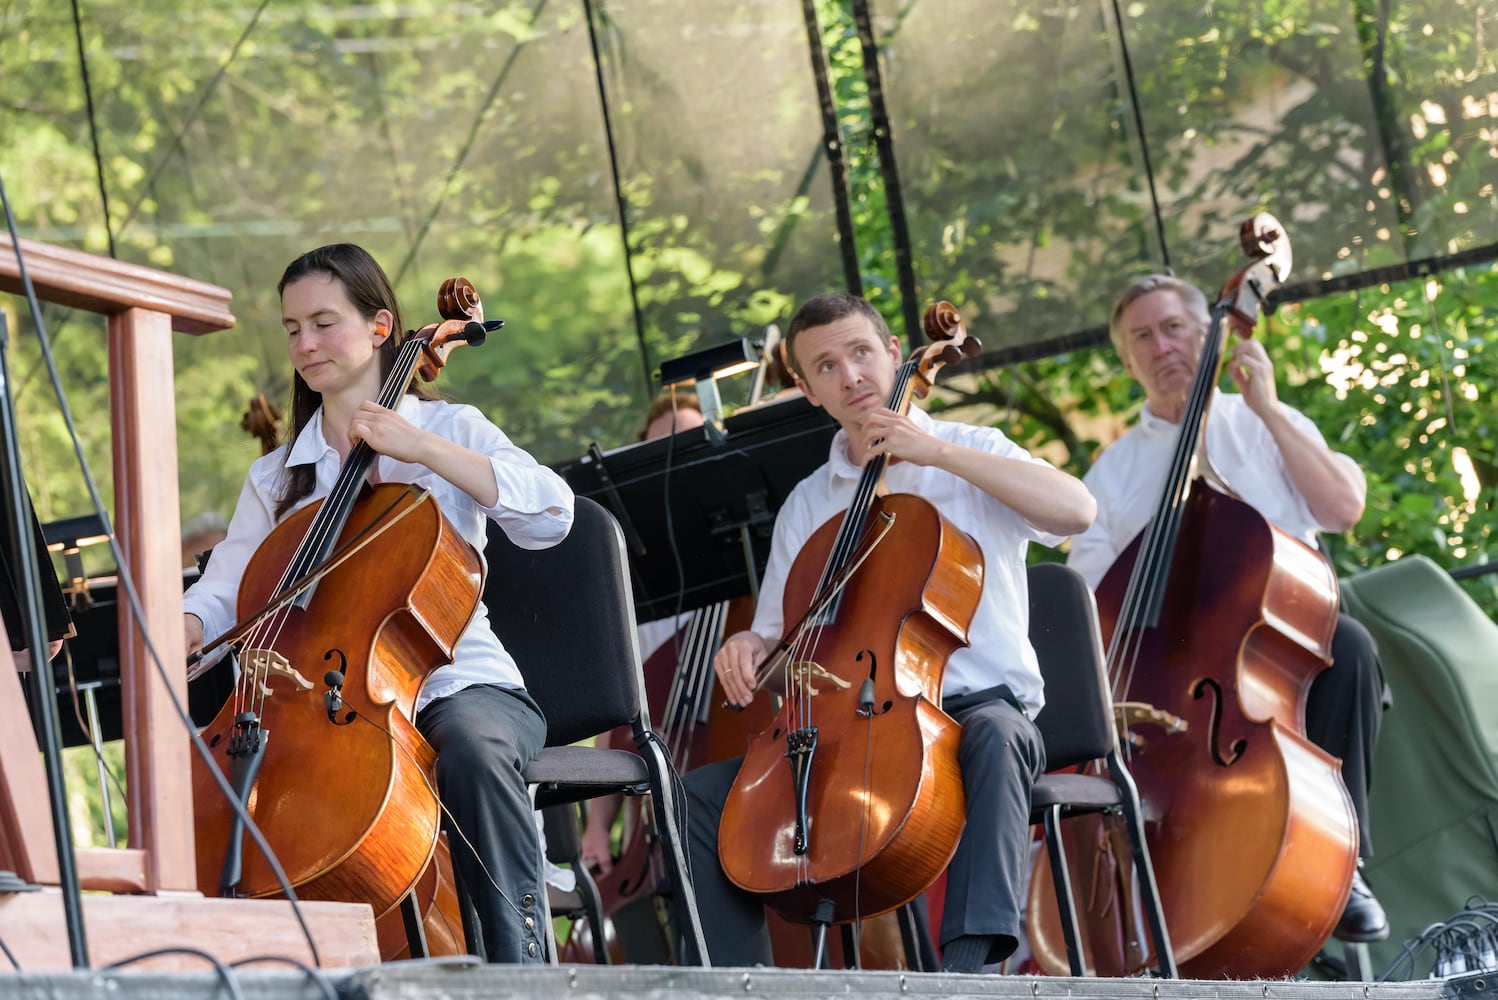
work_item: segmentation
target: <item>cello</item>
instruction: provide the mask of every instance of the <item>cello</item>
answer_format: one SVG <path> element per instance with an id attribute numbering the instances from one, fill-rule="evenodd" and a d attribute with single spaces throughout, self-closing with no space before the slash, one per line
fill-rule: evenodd
<path id="1" fill-rule="evenodd" d="M 1304 712 L 1310 683 L 1327 664 L 1338 604 L 1336 575 L 1320 553 L 1280 530 L 1235 495 L 1199 454 L 1229 326 L 1249 337 L 1262 301 L 1290 271 L 1290 247 L 1277 220 L 1263 212 L 1243 225 L 1239 238 L 1253 262 L 1226 284 L 1212 315 L 1161 499 L 1148 525 L 1118 557 L 1098 588 L 1097 598 L 1112 694 L 1130 770 L 1138 786 L 1164 917 L 1180 971 L 1190 978 L 1251 978 L 1288 975 L 1304 967 L 1334 928 L 1348 896 L 1357 853 L 1356 819 L 1336 761 L 1305 738 Z M 1071 822 L 1067 847 L 1085 950 L 1097 975 L 1134 974 L 1150 962 L 1125 865 L 1117 864 L 1118 824 L 1084 816 Z M 1037 960 L 1049 974 L 1065 973 L 1067 962 L 1049 869 L 1038 863 L 1030 887 L 1028 931 Z"/>
<path id="2" fill-rule="evenodd" d="M 245 567 L 236 602 L 240 623 L 199 652 L 194 674 L 207 662 L 202 655 L 228 643 L 238 653 L 240 670 L 235 692 L 201 734 L 213 763 L 192 757 L 199 886 L 207 893 L 251 897 L 277 895 L 283 888 L 275 866 L 258 850 L 244 850 L 244 823 L 221 791 L 222 776 L 267 839 L 289 883 L 302 898 L 369 902 L 379 924 L 416 888 L 429 930 L 442 930 L 446 949 L 462 950 L 455 896 L 443 871 L 433 751 L 412 724 L 417 693 L 428 672 L 446 662 L 476 609 L 483 582 L 483 559 L 451 526 L 428 494 L 403 484 L 365 484 L 376 454 L 362 441 L 351 450 L 328 497 L 297 510 L 271 529 Z M 478 297 L 465 278 L 445 281 L 437 299 L 444 321 L 409 334 L 380 392 L 379 403 L 393 409 L 416 374 L 431 382 L 456 345 L 482 343 L 486 330 Z M 388 956 L 405 942 L 390 942 L 381 926 L 382 953 Z"/>
<path id="3" fill-rule="evenodd" d="M 961 728 L 939 709 L 945 660 L 966 640 L 981 594 L 984 561 L 976 542 L 946 521 L 927 501 L 909 494 L 884 495 L 881 485 L 888 457 L 880 454 L 866 464 L 849 508 L 817 529 L 798 554 L 787 577 L 783 605 L 790 630 L 756 671 L 755 688 L 781 673 L 784 698 L 772 724 L 754 736 L 724 806 L 719 827 L 719 859 L 726 877 L 794 922 L 826 925 L 883 913 L 906 903 L 930 885 L 955 853 L 965 819 L 963 789 L 956 753 Z M 900 414 L 914 395 L 926 396 L 938 370 L 980 350 L 949 303 L 928 308 L 923 327 L 933 342 L 897 369 L 887 407 Z"/>

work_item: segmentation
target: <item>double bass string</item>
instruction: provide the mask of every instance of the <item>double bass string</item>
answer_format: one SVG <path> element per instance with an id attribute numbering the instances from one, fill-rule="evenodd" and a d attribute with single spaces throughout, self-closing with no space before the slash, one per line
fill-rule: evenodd
<path id="1" fill-rule="evenodd" d="M 1107 661 L 1114 701 L 1126 701 L 1137 668 L 1150 609 L 1157 606 L 1168 580 L 1168 571 L 1182 517 L 1190 463 L 1196 451 L 1215 383 L 1225 337 L 1221 316 L 1214 314 L 1181 423 L 1181 428 L 1155 515 L 1147 525 L 1111 641 Z"/>

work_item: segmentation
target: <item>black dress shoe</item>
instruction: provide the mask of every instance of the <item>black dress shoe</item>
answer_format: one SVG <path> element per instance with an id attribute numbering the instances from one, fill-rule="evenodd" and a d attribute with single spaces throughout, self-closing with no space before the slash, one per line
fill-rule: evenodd
<path id="1" fill-rule="evenodd" d="M 1358 943 L 1385 940 L 1389 935 L 1389 928 L 1385 912 L 1366 881 L 1365 882 L 1360 866 L 1355 869 L 1350 893 L 1343 913 L 1333 935 L 1342 941 Z"/>

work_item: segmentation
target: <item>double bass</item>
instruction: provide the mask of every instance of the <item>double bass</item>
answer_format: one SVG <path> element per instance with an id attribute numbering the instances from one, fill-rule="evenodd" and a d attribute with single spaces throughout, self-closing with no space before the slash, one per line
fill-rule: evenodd
<path id="1" fill-rule="evenodd" d="M 956 753 L 961 728 L 939 709 L 945 661 L 966 639 L 982 590 L 983 560 L 979 546 L 918 496 L 884 493 L 881 485 L 887 458 L 880 454 L 866 464 L 849 508 L 814 531 L 789 570 L 784 595 L 785 622 L 796 622 L 757 672 L 756 688 L 778 674 L 784 677 L 783 701 L 771 725 L 754 736 L 724 806 L 719 826 L 719 858 L 726 877 L 794 922 L 825 924 L 855 920 L 897 908 L 927 888 L 954 855 L 965 819 L 963 789 Z M 904 413 L 913 394 L 926 395 L 940 367 L 978 352 L 951 304 L 941 302 L 926 311 L 924 326 L 931 343 L 898 368 L 887 407 Z"/>
<path id="2" fill-rule="evenodd" d="M 1282 226 L 1265 212 L 1243 224 L 1240 242 L 1254 261 L 1228 283 L 1213 312 L 1162 496 L 1150 523 L 1119 556 L 1096 591 L 1110 680 L 1128 765 L 1137 783 L 1166 925 L 1181 974 L 1195 979 L 1287 976 L 1303 968 L 1334 929 L 1348 896 L 1357 853 L 1356 819 L 1337 761 L 1306 739 L 1304 715 L 1309 684 L 1327 664 L 1338 604 L 1336 575 L 1322 554 L 1277 528 L 1232 492 L 1199 453 L 1229 326 L 1250 336 L 1261 302 L 1290 271 L 1290 250 Z M 1068 823 L 1067 850 L 1085 950 L 1096 975 L 1133 975 L 1150 963 L 1150 950 L 1135 917 L 1133 890 L 1117 823 L 1084 816 Z M 1037 863 L 1029 897 L 1028 933 L 1037 959 L 1047 972 L 1062 975 L 1068 966 L 1049 868 Z"/>
<path id="3" fill-rule="evenodd" d="M 212 762 L 192 755 L 199 885 L 205 893 L 258 898 L 282 893 L 282 876 L 301 898 L 368 902 L 380 926 L 382 953 L 391 958 L 405 943 L 386 929 L 400 923 L 398 905 L 415 890 L 429 930 L 446 941 L 429 950 L 462 951 L 463 941 L 440 829 L 434 774 L 435 752 L 413 726 L 416 695 L 429 671 L 447 662 L 478 604 L 484 572 L 481 556 L 447 521 L 430 495 L 405 484 L 366 485 L 376 453 L 363 441 L 351 450 L 328 497 L 301 508 L 276 525 L 253 554 L 240 581 L 236 614 L 241 623 L 202 649 L 191 677 L 208 662 L 202 656 L 227 643 L 237 652 L 240 671 L 234 693 L 201 734 Z M 432 381 L 455 346 L 482 343 L 486 330 L 478 297 L 465 278 L 447 280 L 437 298 L 444 321 L 415 331 L 403 344 L 377 401 L 394 409 L 415 375 Z M 222 789 L 225 782 L 267 840 L 275 859 L 247 844 L 244 823 Z"/>

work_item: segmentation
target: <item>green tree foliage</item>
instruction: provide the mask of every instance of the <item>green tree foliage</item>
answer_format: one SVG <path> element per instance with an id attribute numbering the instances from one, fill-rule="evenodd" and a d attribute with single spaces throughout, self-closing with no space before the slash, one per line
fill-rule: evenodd
<path id="1" fill-rule="evenodd" d="M 453 396 L 477 403 L 545 461 L 628 440 L 661 359 L 786 318 L 797 299 L 841 283 L 799 2 L 595 0 L 591 27 L 579 2 L 520 0 L 455 8 L 438 0 L 363 5 L 97 0 L 80 4 L 99 140 L 96 166 L 69 8 L 27 0 L 0 10 L 0 171 L 26 234 L 169 269 L 233 289 L 237 331 L 175 341 L 183 514 L 229 509 L 256 445 L 236 427 L 254 392 L 283 399 L 289 386 L 274 281 L 295 253 L 336 238 L 367 244 L 394 274 L 410 327 L 435 319 L 432 294 L 445 276 L 466 273 L 508 328 L 481 350 L 457 353 L 442 384 Z M 1265 207 L 1285 218 L 1304 280 L 1470 247 L 1496 232 L 1493 7 L 1487 0 L 1137 0 L 1121 5 L 1173 266 L 1211 290 L 1241 264 L 1230 234 L 1238 218 Z M 871 0 L 922 299 L 953 299 L 990 350 L 1097 325 L 1122 281 L 1162 262 L 1110 6 L 1007 0 Z M 1370 501 L 1362 524 L 1330 545 L 1343 572 L 1418 551 L 1447 566 L 1490 558 L 1494 453 L 1484 351 L 1498 305 L 1494 274 L 1486 265 L 1396 287 L 1371 289 L 1282 310 L 1263 330 L 1279 366 L 1281 392 L 1369 471 Z M 1141 400 L 1107 347 L 956 377 L 937 403 L 964 419 L 990 421 L 1077 473 L 1128 424 Z M 818 0 L 842 132 L 864 289 L 900 330 L 893 247 L 851 0 Z M 22 305 L 7 299 L 26 458 L 44 518 L 83 513 L 84 495 Z M 65 386 L 108 499 L 104 332 L 94 319 L 48 311 Z M 614 141 L 611 159 L 595 77 L 595 39 Z M 638 286 L 639 332 L 626 264 Z M 1473 587 L 1492 609 L 1492 585 Z"/>

